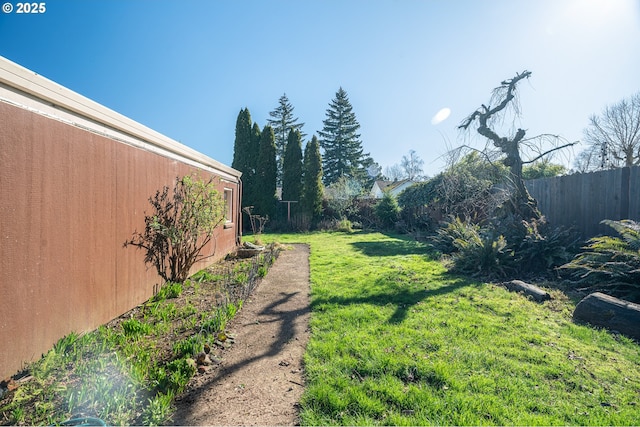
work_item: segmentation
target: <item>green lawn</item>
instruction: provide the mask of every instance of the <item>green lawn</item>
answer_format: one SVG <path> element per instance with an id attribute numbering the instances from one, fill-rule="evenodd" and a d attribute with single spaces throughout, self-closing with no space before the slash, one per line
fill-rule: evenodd
<path id="1" fill-rule="evenodd" d="M 377 233 L 314 233 L 308 234 L 263 236 L 264 241 L 277 240 L 284 243 L 303 242 L 311 245 L 312 333 L 305 358 L 307 388 L 302 401 L 302 424 L 312 425 L 640 425 L 640 347 L 629 339 L 573 323 L 571 319 L 574 303 L 559 291 L 551 290 L 554 299 L 541 305 L 493 284 L 478 282 L 448 274 L 439 262 L 430 257 L 428 249 L 420 243 Z"/>

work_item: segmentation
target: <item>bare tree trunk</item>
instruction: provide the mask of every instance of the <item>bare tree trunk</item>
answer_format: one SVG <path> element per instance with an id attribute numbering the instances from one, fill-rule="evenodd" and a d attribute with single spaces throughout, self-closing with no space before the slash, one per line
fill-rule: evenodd
<path id="1" fill-rule="evenodd" d="M 496 93 L 504 93 L 501 102 L 494 108 L 483 105 L 464 121 L 459 128 L 466 129 L 477 119 L 479 123 L 477 130 L 479 134 L 491 140 L 494 146 L 502 151 L 506 156 L 503 163 L 510 169 L 513 188 L 511 199 L 513 213 L 524 219 L 540 219 L 542 215 L 538 209 L 536 201 L 531 197 L 525 185 L 522 177 L 523 163 L 520 153 L 520 144 L 524 139 L 526 131 L 519 128 L 513 138 L 501 137 L 489 127 L 488 122 L 492 117 L 506 108 L 515 98 L 516 85 L 522 80 L 530 77 L 531 71 L 524 71 L 513 78 L 502 82 L 500 87 L 496 88 Z"/>

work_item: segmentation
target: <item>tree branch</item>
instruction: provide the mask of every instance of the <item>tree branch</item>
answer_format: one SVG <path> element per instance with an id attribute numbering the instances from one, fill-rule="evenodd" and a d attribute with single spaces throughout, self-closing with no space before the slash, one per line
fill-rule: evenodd
<path id="1" fill-rule="evenodd" d="M 571 142 L 573 143 L 568 143 L 561 146 L 558 146 L 551 149 L 537 156 L 533 159 L 526 161 L 521 162 L 524 164 L 528 164 L 533 163 L 548 154 L 555 151 L 572 146 L 577 144 L 579 142 Z"/>
<path id="2" fill-rule="evenodd" d="M 518 82 L 525 78 L 529 78 L 532 73 L 526 70 L 521 73 L 517 73 L 514 78 L 502 81 L 500 87 L 496 88 L 496 90 L 506 88 L 507 91 L 505 96 L 500 104 L 493 108 L 488 107 L 482 104 L 482 111 L 479 109 L 470 115 L 458 128 L 466 130 L 478 117 L 481 127 L 485 129 L 496 137 L 498 136 L 487 126 L 487 122 L 490 117 L 507 107 L 508 103 L 515 97 L 514 93 Z M 478 132 L 496 142 L 494 138 L 484 134 L 478 128 Z"/>

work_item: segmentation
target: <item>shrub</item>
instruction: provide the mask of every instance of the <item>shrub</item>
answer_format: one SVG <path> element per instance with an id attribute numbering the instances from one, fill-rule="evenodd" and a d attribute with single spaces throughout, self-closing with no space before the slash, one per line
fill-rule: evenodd
<path id="1" fill-rule="evenodd" d="M 354 202 L 362 192 L 362 187 L 355 179 L 349 178 L 343 175 L 338 180 L 327 187 L 325 193 L 326 197 L 325 202 L 326 202 L 325 215 L 333 216 L 339 219 L 346 218 L 350 216 L 354 209 Z"/>
<path id="2" fill-rule="evenodd" d="M 496 160 L 492 162 L 475 152 L 471 152 L 459 159 L 455 159 L 446 170 L 427 181 L 415 184 L 403 191 L 398 197 L 398 203 L 401 208 L 401 218 L 406 224 L 409 231 L 433 231 L 439 221 L 447 217 L 462 217 L 477 223 L 485 222 L 492 216 L 493 212 L 505 199 L 506 193 L 500 188 L 508 174 L 506 167 Z M 462 155 L 462 150 L 457 153 Z"/>
<path id="3" fill-rule="evenodd" d="M 497 277 L 505 277 L 513 268 L 514 252 L 508 248 L 506 239 L 502 236 L 489 231 L 483 231 L 479 229 L 469 229 L 477 231 L 471 233 L 467 238 L 457 238 L 452 241 L 457 250 L 452 256 L 454 266 L 453 271 L 474 276 L 479 276 L 492 278 Z"/>
<path id="4" fill-rule="evenodd" d="M 506 168 L 499 162 L 492 163 L 475 152 L 471 152 L 452 165 L 444 172 L 434 178 L 434 187 L 432 191 L 432 200 L 429 204 L 442 216 L 451 215 L 463 217 L 478 223 L 490 219 L 495 208 L 501 204 L 505 197 L 504 193 L 497 186 L 502 184 L 507 174 Z"/>
<path id="5" fill-rule="evenodd" d="M 350 220 L 346 219 L 341 219 L 337 224 L 337 231 L 345 232 L 348 233 L 352 233 L 353 231 L 353 226 Z"/>
<path id="6" fill-rule="evenodd" d="M 190 269 L 195 263 L 213 255 L 201 256 L 201 251 L 214 237 L 214 230 L 224 221 L 225 209 L 223 198 L 216 189 L 212 178 L 207 181 L 200 180 L 193 176 L 186 176 L 177 179 L 171 196 L 169 192 L 169 187 L 165 186 L 162 191 L 157 191 L 155 196 L 148 198 L 154 210 L 150 215 L 145 214 L 145 229 L 142 233 L 135 231 L 132 240 L 125 242 L 125 246 L 131 245 L 145 250 L 145 263 L 154 265 L 159 275 L 166 281 L 181 282 L 187 279 Z"/>
<path id="7" fill-rule="evenodd" d="M 441 181 L 441 174 L 437 177 L 423 182 L 416 183 L 407 188 L 400 193 L 397 200 L 400 210 L 400 218 L 406 225 L 407 231 L 432 231 L 438 222 L 437 216 L 432 205 L 436 207 L 438 198 L 438 187 Z"/>
<path id="8" fill-rule="evenodd" d="M 377 227 L 378 219 L 375 208 L 378 201 L 375 199 L 363 197 L 360 197 L 353 200 L 352 207 L 349 211 L 348 219 L 351 221 L 354 228 L 358 228 L 371 229 Z M 361 227 L 355 227 L 358 223 Z"/>
<path id="9" fill-rule="evenodd" d="M 570 261 L 577 251 L 579 243 L 579 238 L 574 230 L 561 227 L 551 227 L 543 218 L 542 220 L 520 221 L 525 231 L 525 235 L 518 240 L 513 238 L 515 242 L 514 249 L 516 256 L 516 264 L 520 272 L 525 273 L 540 272 L 552 270 Z"/>
<path id="10" fill-rule="evenodd" d="M 443 253 L 453 254 L 454 270 L 466 274 L 504 277 L 509 273 L 527 274 L 536 273 L 546 273 L 570 260 L 574 253 L 578 240 L 576 234 L 571 230 L 560 227 L 552 228 L 544 219 L 527 221 L 519 220 L 513 216 L 490 224 L 484 227 L 455 217 L 438 230 L 434 240 L 434 246 Z"/>
<path id="11" fill-rule="evenodd" d="M 637 301 L 640 294 L 640 223 L 630 220 L 604 220 L 600 223 L 608 225 L 616 231 L 620 237 L 610 236 L 601 236 L 590 239 L 587 244 L 579 254 L 575 256 L 573 260 L 561 267 L 562 271 L 568 274 L 570 278 L 574 280 L 577 285 L 581 285 L 588 290 L 606 290 L 610 293 L 626 296 Z"/>
<path id="12" fill-rule="evenodd" d="M 385 229 L 392 229 L 398 220 L 399 214 L 399 209 L 398 204 L 395 198 L 389 193 L 385 192 L 383 197 L 375 206 L 375 212 L 380 222 L 381 226 Z"/>
<path id="13" fill-rule="evenodd" d="M 449 221 L 444 223 L 444 226 L 438 229 L 433 239 L 434 245 L 437 249 L 443 253 L 448 254 L 455 252 L 458 248 L 454 241 L 459 240 L 469 240 L 474 238 L 480 233 L 480 226 L 467 221 L 463 221 L 458 217 L 452 217 Z"/>

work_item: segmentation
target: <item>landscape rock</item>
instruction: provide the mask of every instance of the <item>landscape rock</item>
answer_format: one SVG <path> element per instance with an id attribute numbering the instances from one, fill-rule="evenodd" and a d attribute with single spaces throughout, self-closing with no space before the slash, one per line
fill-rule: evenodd
<path id="1" fill-rule="evenodd" d="M 260 246 L 253 244 L 249 242 L 244 242 L 242 246 L 236 250 L 235 257 L 242 259 L 246 258 L 250 258 L 257 255 L 265 250 L 265 246 Z"/>

